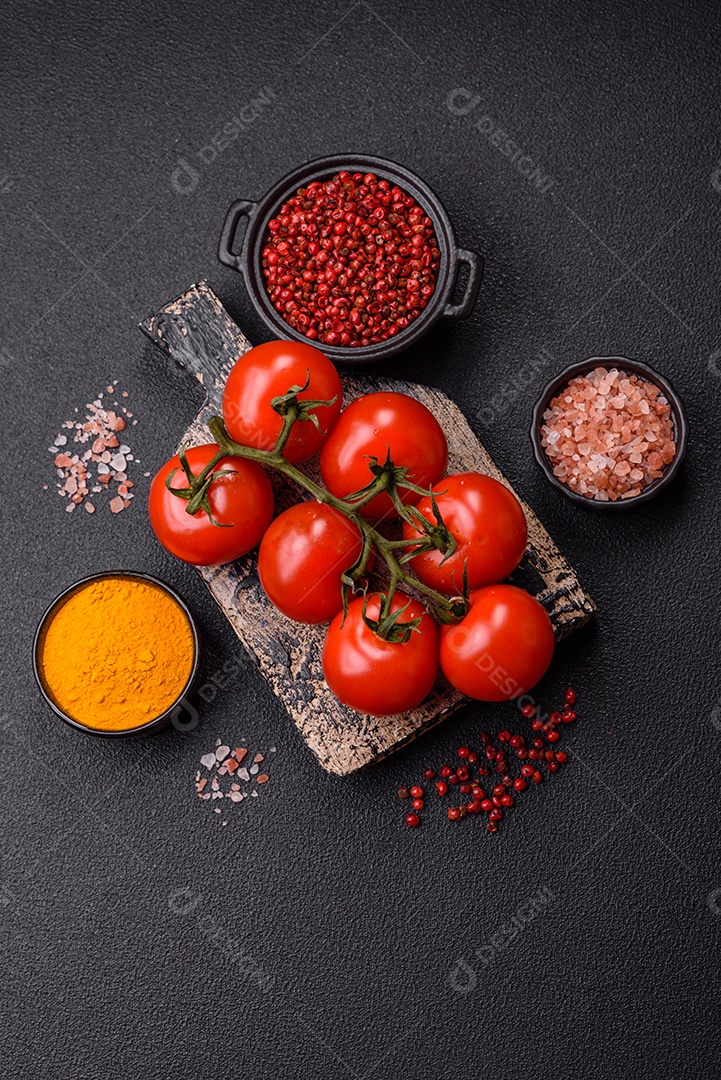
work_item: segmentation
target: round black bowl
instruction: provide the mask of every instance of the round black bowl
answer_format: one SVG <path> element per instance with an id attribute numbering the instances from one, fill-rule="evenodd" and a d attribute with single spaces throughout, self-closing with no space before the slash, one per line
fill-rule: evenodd
<path id="1" fill-rule="evenodd" d="M 70 726 L 87 734 L 107 738 L 126 738 L 158 732 L 169 725 L 178 706 L 190 691 L 197 678 L 200 666 L 201 655 L 199 632 L 193 616 L 183 599 L 166 583 L 145 573 L 130 571 L 108 571 L 88 576 L 74 583 L 57 596 L 44 613 L 37 627 L 33 645 L 33 664 L 35 677 L 43 697 L 54 713 Z M 54 613 L 75 591 L 94 581 L 119 577 L 148 582 L 160 588 L 180 606 L 189 622 L 194 642 L 194 659 L 189 677 L 181 693 L 168 709 L 142 726 L 117 731 L 92 728 L 74 719 L 57 704 L 44 681 L 41 668 L 40 657 L 44 630 Z"/>
<path id="2" fill-rule="evenodd" d="M 348 154 L 317 159 L 298 168 L 280 179 L 260 201 L 236 200 L 229 208 L 222 229 L 218 249 L 218 258 L 222 264 L 242 274 L 250 297 L 257 312 L 272 332 L 277 336 L 316 345 L 335 363 L 354 365 L 380 361 L 398 353 L 413 344 L 440 318 L 466 318 L 472 311 L 479 291 L 483 270 L 483 259 L 478 253 L 458 247 L 449 217 L 437 196 L 422 180 L 401 165 L 377 157 Z M 341 170 L 372 173 L 397 185 L 414 197 L 432 219 L 441 254 L 435 289 L 427 305 L 405 330 L 382 342 L 368 346 L 332 346 L 309 339 L 290 326 L 275 309 L 268 294 L 262 267 L 262 252 L 269 222 L 286 200 L 312 181 L 329 179 Z M 463 299 L 455 305 L 451 300 L 460 267 L 465 264 L 469 268 Z M 247 218 L 247 228 L 238 250 L 234 252 L 235 234 L 242 218 Z"/>
<path id="3" fill-rule="evenodd" d="M 530 435 L 536 461 L 550 484 L 573 502 L 592 511 L 613 512 L 624 511 L 654 498 L 672 482 L 680 467 L 686 452 L 688 435 L 688 423 L 683 403 L 668 381 L 646 364 L 621 357 L 593 357 L 568 367 L 546 385 L 534 408 Z M 588 498 L 564 485 L 553 473 L 553 466 L 541 442 L 541 428 L 543 424 L 543 414 L 552 399 L 576 376 L 585 374 L 600 366 L 609 368 L 614 367 L 629 374 L 634 374 L 660 387 L 671 407 L 675 431 L 676 454 L 672 462 L 664 468 L 663 476 L 651 482 L 639 495 L 629 499 L 604 502 Z"/>

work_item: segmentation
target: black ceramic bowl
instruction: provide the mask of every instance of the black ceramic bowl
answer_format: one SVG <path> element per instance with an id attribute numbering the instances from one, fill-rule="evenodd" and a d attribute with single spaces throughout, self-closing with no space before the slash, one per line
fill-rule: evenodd
<path id="1" fill-rule="evenodd" d="M 536 461 L 550 484 L 578 505 L 594 511 L 611 512 L 624 511 L 654 498 L 672 482 L 680 467 L 686 452 L 688 433 L 688 424 L 685 409 L 681 400 L 669 382 L 646 364 L 621 357 L 592 357 L 582 362 L 569 366 L 546 385 L 534 408 L 530 435 Z M 541 442 L 541 429 L 543 422 L 543 414 L 550 402 L 574 377 L 588 373 L 598 366 L 615 367 L 621 371 L 638 376 L 660 387 L 671 406 L 675 430 L 676 454 L 672 462 L 664 468 L 663 476 L 651 482 L 639 495 L 629 499 L 604 502 L 588 498 L 564 485 L 553 473 L 553 466 Z"/>
<path id="2" fill-rule="evenodd" d="M 229 208 L 222 228 L 217 257 L 226 266 L 241 273 L 250 297 L 259 315 L 276 336 L 316 345 L 335 363 L 354 365 L 380 361 L 400 352 L 415 342 L 440 318 L 466 318 L 472 311 L 479 291 L 483 270 L 483 261 L 479 253 L 458 247 L 447 212 L 435 193 L 417 176 L 402 166 L 376 157 L 347 154 L 318 159 L 296 169 L 277 182 L 260 201 L 237 200 Z M 414 197 L 432 219 L 441 252 L 440 263 L 435 289 L 427 305 L 405 330 L 382 342 L 365 347 L 332 346 L 309 339 L 291 327 L 275 309 L 268 294 L 262 268 L 262 251 L 268 231 L 268 224 L 286 200 L 312 181 L 329 179 L 341 170 L 356 172 L 370 172 L 399 186 Z M 460 267 L 465 264 L 469 268 L 463 299 L 455 305 L 451 300 Z M 234 251 L 235 236 L 240 220 L 247 217 L 247 228 L 238 250 Z"/>
<path id="3" fill-rule="evenodd" d="M 175 711 L 192 688 L 197 678 L 200 666 L 200 638 L 195 620 L 183 599 L 167 584 L 145 573 L 128 571 L 108 571 L 83 578 L 64 590 L 48 607 L 41 619 L 35 635 L 33 647 L 33 659 L 34 673 L 43 697 L 55 714 L 72 727 L 87 734 L 108 738 L 126 738 L 158 732 L 169 725 Z M 119 577 L 133 579 L 153 584 L 162 590 L 180 606 L 189 621 L 194 643 L 194 657 L 190 675 L 180 695 L 167 710 L 142 726 L 117 731 L 92 728 L 76 720 L 65 712 L 57 703 L 45 683 L 42 672 L 41 655 L 44 630 L 57 609 L 77 590 L 93 581 Z"/>

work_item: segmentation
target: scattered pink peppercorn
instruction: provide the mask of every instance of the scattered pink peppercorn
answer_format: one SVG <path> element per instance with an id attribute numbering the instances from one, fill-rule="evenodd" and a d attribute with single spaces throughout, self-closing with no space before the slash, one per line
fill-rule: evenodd
<path id="1" fill-rule="evenodd" d="M 478 755 L 463 745 L 457 752 L 462 762 L 455 771 L 446 764 L 439 769 L 441 779 L 435 782 L 436 793 L 441 797 L 448 795 L 449 785 L 458 786 L 460 795 L 471 796 L 470 802 L 450 807 L 447 811 L 448 819 L 454 821 L 483 812 L 489 814 L 488 831 L 496 832 L 504 810 L 514 806 L 516 794 L 526 790 L 530 779 L 536 784 L 542 783 L 544 776 L 538 765 L 544 765 L 549 774 L 554 774 L 569 760 L 566 752 L 550 748 L 547 743 L 555 744 L 561 737 L 557 725 L 576 720 L 576 713 L 570 706 L 575 703 L 575 692 L 568 690 L 563 711 L 554 711 L 546 721 L 542 720 L 536 707 L 532 708 L 531 728 L 542 733 L 533 738 L 528 749 L 524 735 L 503 730 L 497 736 L 500 748 L 494 747 L 491 736 L 485 732 L 480 735 L 487 757 L 500 777 L 492 786 L 490 796 L 471 776 L 471 766 L 477 765 L 477 773 L 482 777 L 489 775 L 491 770 L 484 765 L 478 765 Z M 413 813 L 405 815 L 406 824 L 414 827 L 421 823 L 417 812 L 425 810 L 425 791 L 419 784 L 409 787 L 403 785 L 396 790 L 399 798 L 412 798 Z M 504 747 L 506 743 L 510 744 L 519 760 L 530 759 L 529 763 L 521 765 L 521 776 L 514 778 L 509 770 Z M 425 768 L 424 775 L 425 780 L 433 780 L 437 774 L 433 769 Z M 531 715 L 531 710 L 527 710 L 527 720 Z"/>
<path id="2" fill-rule="evenodd" d="M 536 706 L 530 703 L 525 705 L 521 708 L 521 713 L 525 719 L 529 719 L 533 716 L 536 711 Z"/>
<path id="3" fill-rule="evenodd" d="M 575 704 L 577 699 L 575 691 L 569 687 L 565 694 L 565 703 L 571 706 Z"/>

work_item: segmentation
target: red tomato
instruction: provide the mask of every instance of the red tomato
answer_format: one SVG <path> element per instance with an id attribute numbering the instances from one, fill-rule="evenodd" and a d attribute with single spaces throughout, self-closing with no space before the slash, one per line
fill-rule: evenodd
<path id="1" fill-rule="evenodd" d="M 368 466 L 368 457 L 376 457 L 382 465 L 389 451 L 395 465 L 408 467 L 408 480 L 422 487 L 429 487 L 444 475 L 447 464 L 448 450 L 445 436 L 436 418 L 423 404 L 408 395 L 391 392 L 378 392 L 358 398 L 344 410 L 322 449 L 320 463 L 323 482 L 330 492 L 339 497 L 345 497 L 365 487 L 373 478 Z M 375 521 L 397 515 L 389 497 L 383 492 L 359 511 L 364 517 Z M 416 503 L 420 496 L 410 491 L 401 491 L 401 498 L 404 503 Z"/>
<path id="2" fill-rule="evenodd" d="M 328 622 L 342 609 L 341 574 L 355 564 L 361 552 L 362 538 L 360 529 L 335 509 L 314 501 L 293 505 L 276 518 L 265 533 L 259 549 L 258 568 L 262 585 L 273 604 L 284 614 L 295 621 L 312 624 Z"/>
<path id="3" fill-rule="evenodd" d="M 303 386 L 310 375 L 309 387 L 298 395 L 299 400 L 335 400 L 331 406 L 321 406 L 313 410 L 318 419 L 321 431 L 311 420 L 298 421 L 293 428 L 284 451 L 285 458 L 292 464 L 303 462 L 316 454 L 341 411 L 342 403 L 342 387 L 337 370 L 324 354 L 309 344 L 287 341 L 274 341 L 259 345 L 245 353 L 235 364 L 228 377 L 224 393 L 222 410 L 225 426 L 232 439 L 240 444 L 266 450 L 272 450 L 282 427 L 282 418 L 271 406 L 271 399 L 285 394 L 293 386 Z"/>
<path id="4" fill-rule="evenodd" d="M 500 584 L 486 587 L 470 593 L 471 607 L 461 623 L 441 628 L 440 662 L 443 672 L 450 683 L 467 696 L 485 701 L 498 701 L 512 699 L 532 688 L 544 675 L 552 659 L 554 648 L 554 636 L 548 613 L 534 597 L 515 586 Z"/>
<path id="5" fill-rule="evenodd" d="M 436 590 L 452 595 L 462 592 L 464 564 L 467 570 L 469 588 L 474 589 L 501 581 L 514 570 L 522 558 L 527 542 L 527 527 L 524 513 L 518 500 L 510 490 L 495 479 L 479 473 L 452 474 L 433 486 L 437 507 L 449 532 L 457 541 L 456 551 L 444 561 L 441 552 L 435 549 L 417 556 L 409 563 L 419 579 Z M 435 520 L 430 498 L 424 498 L 416 505 L 419 512 L 433 525 Z M 403 533 L 405 539 L 413 539 L 420 532 L 404 522 Z"/>
<path id="6" fill-rule="evenodd" d="M 345 622 L 341 611 L 335 618 L 327 631 L 322 658 L 324 675 L 329 687 L 342 703 L 361 713 L 382 716 L 406 712 L 421 703 L 433 687 L 438 671 L 438 631 L 433 620 L 421 603 L 412 598 L 401 622 L 406 622 L 420 615 L 422 621 L 406 643 L 393 643 L 382 640 L 363 621 L 363 597 L 350 602 Z M 380 602 L 378 594 L 369 594 L 367 616 L 375 619 L 379 616 Z M 395 611 L 404 606 L 411 598 L 396 591 L 390 610 Z"/>
<path id="7" fill-rule="evenodd" d="M 220 477 L 209 488 L 209 502 L 214 520 L 220 524 L 215 526 L 202 508 L 192 515 L 186 513 L 188 502 L 167 490 L 166 479 L 175 470 L 171 483 L 172 489 L 187 488 L 190 484 L 179 459 L 176 455 L 162 467 L 151 482 L 148 507 L 151 525 L 156 535 L 165 548 L 180 559 L 196 565 L 217 565 L 235 560 L 257 545 L 273 517 L 274 497 L 268 476 L 259 464 L 237 457 L 224 457 L 213 471 L 232 470 L 232 474 Z M 187 449 L 187 459 L 193 473 L 197 476 L 219 450 L 215 443 Z"/>

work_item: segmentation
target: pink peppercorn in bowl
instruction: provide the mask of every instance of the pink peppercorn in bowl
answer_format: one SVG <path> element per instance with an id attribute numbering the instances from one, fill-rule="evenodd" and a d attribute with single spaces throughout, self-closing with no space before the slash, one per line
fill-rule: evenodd
<path id="1" fill-rule="evenodd" d="M 446 211 L 435 193 L 417 176 L 400 165 L 375 157 L 349 154 L 318 159 L 296 169 L 276 183 L 260 201 L 237 200 L 229 208 L 222 229 L 218 250 L 219 261 L 242 275 L 253 306 L 274 335 L 316 345 L 334 362 L 351 365 L 378 362 L 411 346 L 440 318 L 467 318 L 477 298 L 483 271 L 483 260 L 479 254 L 459 247 Z M 399 324 L 388 315 L 389 326 L 373 336 L 384 338 L 367 343 L 358 335 L 352 335 L 351 314 L 357 327 L 367 313 L 363 305 L 357 310 L 348 300 L 341 305 L 341 312 L 326 317 L 333 320 L 332 326 L 302 325 L 297 321 L 317 318 L 306 310 L 304 298 L 311 292 L 314 305 L 318 288 L 317 268 L 312 257 L 302 272 L 297 255 L 288 270 L 293 288 L 286 291 L 301 294 L 300 301 L 291 295 L 273 299 L 267 255 L 279 213 L 302 189 L 323 194 L 322 188 L 341 173 L 349 174 L 348 191 L 364 183 L 366 176 L 384 184 L 383 197 L 397 189 L 412 202 L 416 214 L 412 228 L 420 234 L 426 263 L 432 267 L 432 290 L 426 270 L 416 271 L 423 296 L 411 300 L 417 306 L 404 310 Z M 465 264 L 468 275 L 459 303 L 452 302 L 460 270 Z M 398 291 L 398 281 L 387 276 L 370 287 Z M 364 242 L 355 262 L 364 262 L 363 271 L 376 259 L 367 253 Z M 335 245 L 327 251 L 333 262 L 337 251 L 343 251 L 344 237 L 328 238 Z M 248 219 L 246 229 L 237 251 L 235 236 L 242 218 Z M 345 266 L 334 266 L 337 278 L 361 272 Z M 345 285 L 331 284 L 333 295 L 345 296 Z M 353 251 L 342 254 L 346 263 L 353 261 Z M 400 277 L 400 290 L 407 287 L 407 278 Z M 384 318 L 383 312 L 372 312 L 373 319 Z M 416 222 L 420 211 L 424 214 L 422 226 Z M 388 306 L 401 301 L 393 296 Z M 292 307 L 284 314 L 284 301 Z M 375 296 L 366 299 L 375 304 Z"/>
<path id="2" fill-rule="evenodd" d="M 669 382 L 646 364 L 621 357 L 594 357 L 568 367 L 546 385 L 534 408 L 530 435 L 535 458 L 549 483 L 578 505 L 594 511 L 621 511 L 653 499 L 673 481 L 685 456 L 688 436 L 688 423 L 683 403 Z M 563 440 L 563 451 L 570 460 L 564 460 L 557 451 Z M 590 416 L 579 415 L 580 405 Z M 563 408 L 568 408 L 567 421 L 564 417 Z M 577 437 L 575 446 L 568 445 Z"/>

